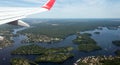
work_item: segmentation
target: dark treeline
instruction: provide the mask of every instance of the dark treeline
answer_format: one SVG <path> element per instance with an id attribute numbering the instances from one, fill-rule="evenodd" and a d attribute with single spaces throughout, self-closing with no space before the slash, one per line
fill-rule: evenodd
<path id="1" fill-rule="evenodd" d="M 113 19 L 114 20 L 109 19 L 111 20 L 104 19 L 106 20 L 102 19 L 102 20 L 97 19 L 99 20 L 95 19 L 96 20 L 92 19 L 88 20 L 80 19 L 64 19 L 58 20 L 60 19 L 52 20 L 54 19 L 50 20 L 52 19 L 48 20 L 50 19 L 46 20 L 48 19 L 44 20 L 39 19 L 35 20 L 29 19 L 25 21 L 28 21 L 31 25 L 33 27 L 24 30 L 18 33 L 26 34 L 24 33 L 30 33 L 37 34 L 46 35 L 50 37 L 64 38 L 69 35 L 74 34 L 79 31 L 91 30 L 96 28 L 100 26 L 111 27 L 116 27 L 120 25 L 120 22 Z"/>

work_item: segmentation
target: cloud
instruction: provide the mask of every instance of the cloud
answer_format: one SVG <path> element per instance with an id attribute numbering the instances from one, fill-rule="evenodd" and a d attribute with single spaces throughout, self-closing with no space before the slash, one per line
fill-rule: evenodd
<path id="1" fill-rule="evenodd" d="M 44 3 L 48 0 L 23 0 L 24 2 L 35 3 L 35 4 L 38 3 L 39 4 L 40 3 Z"/>

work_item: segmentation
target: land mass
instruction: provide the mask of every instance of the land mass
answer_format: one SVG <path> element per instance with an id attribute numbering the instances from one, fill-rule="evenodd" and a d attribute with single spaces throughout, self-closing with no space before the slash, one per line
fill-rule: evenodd
<path id="1" fill-rule="evenodd" d="M 35 61 L 38 62 L 58 62 L 56 63 L 60 62 L 59 63 L 63 62 L 68 59 L 74 57 L 74 55 L 69 53 L 58 53 L 54 54 L 50 54 L 42 55 L 38 57 L 37 57 Z"/>
<path id="2" fill-rule="evenodd" d="M 63 62 L 69 58 L 73 57 L 74 55 L 71 53 L 69 52 L 73 50 L 73 48 L 72 47 L 68 47 L 56 48 L 51 48 L 47 49 L 49 48 L 44 48 L 37 45 L 26 45 L 28 46 L 24 46 L 20 47 L 10 53 L 13 55 L 15 54 L 16 56 L 16 54 L 21 55 L 21 54 L 24 55 L 29 55 L 27 54 L 32 55 L 30 54 L 34 55 L 32 54 L 36 55 L 36 54 L 41 56 L 37 57 L 35 61 L 38 62 Z"/>
<path id="3" fill-rule="evenodd" d="M 120 65 L 120 57 L 118 56 L 87 56 L 89 57 L 82 58 L 76 61 L 77 62 L 73 64 L 75 65 Z"/>
<path id="4" fill-rule="evenodd" d="M 100 32 L 93 32 L 96 34 L 100 34 Z"/>
<path id="5" fill-rule="evenodd" d="M 104 27 L 112 27 L 110 26 L 115 27 L 113 26 L 118 27 L 120 24 L 120 22 L 119 21 L 115 21 L 113 24 L 113 21 L 109 20 L 106 21 L 106 22 L 99 20 L 95 21 L 91 20 L 88 21 L 87 19 L 88 22 L 82 21 L 78 19 L 79 20 L 66 20 L 62 19 L 64 20 L 50 20 L 49 22 L 45 21 L 47 22 L 42 22 L 38 23 L 38 22 L 42 20 L 37 20 L 37 22 L 37 24 L 31 24 L 32 27 L 29 28 L 18 32 L 18 36 L 20 34 L 26 35 L 28 37 L 27 39 L 22 41 L 24 43 L 30 43 L 35 42 L 33 43 L 44 42 L 50 42 L 54 40 L 52 39 L 58 39 L 60 40 L 65 38 L 70 35 L 75 34 L 80 31 L 92 30 L 100 26 L 102 27 L 106 26 Z M 70 52 L 71 48 L 66 48 L 68 49 L 64 48 L 54 49 L 55 48 L 48 49 L 34 45 L 30 45 L 32 46 L 24 46 L 15 50 L 10 54 L 14 54 L 12 55 L 17 54 L 19 55 L 24 54 L 26 55 L 31 54 L 37 54 L 42 55 L 37 58 L 36 59 L 40 60 L 37 62 L 40 62 L 44 60 L 46 63 L 47 61 L 54 62 L 59 62 L 57 61 L 62 62 L 66 60 L 66 59 L 71 57 L 73 56 Z M 78 36 L 76 37 L 79 37 L 74 40 L 77 40 L 73 42 L 75 42 L 75 44 L 78 44 L 78 48 L 81 50 L 86 51 L 84 52 L 88 52 L 98 49 L 96 50 L 101 49 L 97 45 L 95 41 L 91 39 L 90 38 L 89 36 L 85 36 L 86 39 L 85 40 L 83 36 L 83 38 L 79 38 L 80 37 Z M 7 28 L 7 30 L 8 30 L 13 29 L 13 27 L 6 26 L 2 26 L 1 28 L 0 26 L 0 31 L 4 30 L 2 29 L 6 30 L 5 28 Z M 26 60 L 22 59 L 21 58 L 20 63 L 25 63 L 23 62 L 25 61 L 26 64 L 29 64 L 28 60 L 26 63 Z M 32 22 L 36 21 L 36 20 L 31 20 L 29 19 L 28 21 Z M 46 58 L 48 58 L 51 60 L 47 60 L 45 61 Z M 18 62 L 18 65 L 19 65 L 19 61 L 20 60 L 16 61 L 15 62 Z M 56 59 L 56 61 L 51 61 L 54 59 Z M 24 60 L 24 61 L 21 62 L 21 60 Z M 116 65 L 120 65 L 118 64 L 113 64 Z M 113 62 L 119 61 L 117 60 Z M 68 56 L 65 55 L 69 54 L 68 55 Z M 55 58 L 58 57 L 60 58 Z M 99 21 L 101 22 L 97 22 Z M 84 63 L 82 64 L 84 65 Z M 40 37 L 42 38 L 39 38 Z M 87 48 L 89 49 L 86 49 Z M 94 60 L 94 57 L 93 58 Z M 42 59 L 43 58 L 45 59 Z M 14 29 L 15 27 L 16 28 L 15 26 Z M 14 63 L 14 61 L 13 62 Z"/>
<path id="6" fill-rule="evenodd" d="M 24 58 L 12 58 L 10 62 L 11 62 L 11 65 L 38 65 L 38 64 L 32 61 L 30 61 Z"/>
<path id="7" fill-rule="evenodd" d="M 117 46 L 120 46 L 120 40 L 119 40 L 112 41 L 113 44 Z"/>
<path id="8" fill-rule="evenodd" d="M 61 41 L 63 39 L 57 38 L 55 38 L 49 37 L 45 35 L 36 34 L 32 34 L 28 33 L 30 34 L 24 34 L 28 37 L 20 42 L 23 43 L 38 43 L 43 42 L 48 43 L 52 43 Z"/>
<path id="9" fill-rule="evenodd" d="M 114 27 L 118 27 L 120 24 L 120 22 L 115 21 L 115 23 L 111 22 L 113 21 L 107 20 L 102 19 L 104 20 L 97 20 L 93 21 L 91 18 L 89 21 L 89 18 L 86 22 L 86 20 L 78 19 L 73 20 L 75 19 L 59 19 L 49 20 L 49 23 L 47 19 L 42 19 L 44 20 L 40 19 L 35 20 L 33 19 L 28 19 L 30 20 L 25 20 L 30 22 L 27 23 L 30 23 L 32 27 L 29 28 L 18 32 L 18 34 L 22 34 L 27 36 L 28 38 L 22 42 L 29 42 L 27 43 L 32 42 L 39 42 L 37 43 L 42 42 L 50 42 L 54 41 L 58 40 L 56 41 L 61 41 L 61 40 L 66 38 L 68 36 L 73 34 L 77 34 L 75 33 L 81 31 L 91 30 L 95 29 L 101 26 L 102 27 L 112 27 L 110 26 Z M 37 23 L 32 23 L 35 21 L 37 21 Z M 40 38 L 36 37 L 39 36 L 42 38 Z M 41 21 L 45 21 L 46 22 L 41 22 Z M 101 22 L 96 22 L 96 21 L 100 21 Z M 45 36 L 43 37 L 41 36 Z M 105 21 L 107 22 L 104 22 Z"/>
<path id="10" fill-rule="evenodd" d="M 2 40 L 0 40 L 0 49 L 7 47 L 12 45 L 14 41 L 11 39 L 13 37 L 13 33 L 12 35 L 11 31 L 7 30 L 1 30 L 0 32 L 0 36 L 3 36 L 5 38 Z"/>
<path id="11" fill-rule="evenodd" d="M 85 52 L 89 52 L 99 50 L 101 50 L 101 47 L 97 45 L 96 41 L 89 36 L 91 35 L 86 35 L 86 33 L 84 34 L 78 34 L 76 38 L 76 39 L 73 40 L 74 43 L 78 45 L 78 49 L 81 51 Z"/>
<path id="12" fill-rule="evenodd" d="M 116 55 L 119 56 L 120 56 L 120 50 L 118 48 L 115 52 Z"/>
<path id="13" fill-rule="evenodd" d="M 12 51 L 11 54 L 14 54 L 12 55 L 16 54 L 20 55 L 18 54 L 29 55 L 31 54 L 34 55 L 38 54 L 36 55 L 40 54 L 44 54 L 57 53 L 66 53 L 72 51 L 74 49 L 71 47 L 67 47 L 53 48 L 46 48 L 36 45 L 33 44 L 31 45 L 22 46 Z"/>

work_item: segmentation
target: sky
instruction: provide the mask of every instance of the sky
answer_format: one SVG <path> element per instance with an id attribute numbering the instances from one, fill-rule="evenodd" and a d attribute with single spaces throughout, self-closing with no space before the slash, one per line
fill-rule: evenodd
<path id="1" fill-rule="evenodd" d="M 120 18 L 120 0 L 56 0 L 54 7 L 49 11 L 42 13 L 29 16 L 27 17 L 32 18 Z M 0 0 L 0 7 L 39 7 L 43 5 L 47 0 Z"/>

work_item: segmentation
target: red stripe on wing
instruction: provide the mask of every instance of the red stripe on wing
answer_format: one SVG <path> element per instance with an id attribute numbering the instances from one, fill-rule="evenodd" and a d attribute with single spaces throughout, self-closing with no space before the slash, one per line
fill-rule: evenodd
<path id="1" fill-rule="evenodd" d="M 44 8 L 45 8 L 49 10 L 51 9 L 55 2 L 55 0 L 50 0 L 43 6 L 41 7 Z"/>

